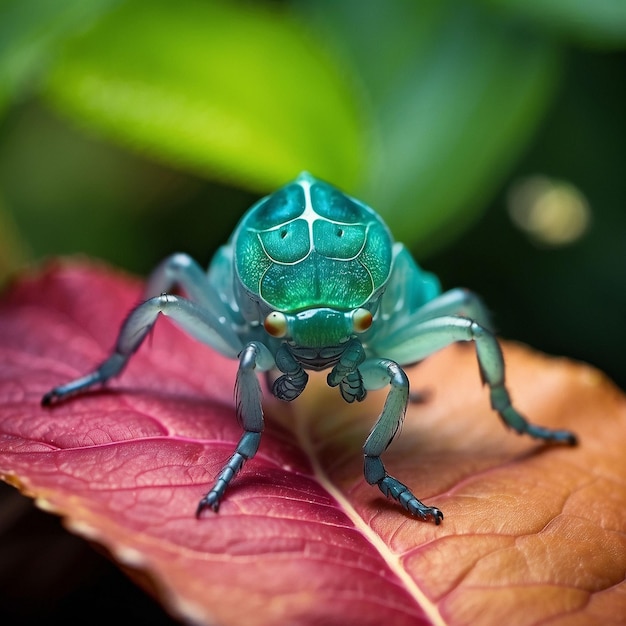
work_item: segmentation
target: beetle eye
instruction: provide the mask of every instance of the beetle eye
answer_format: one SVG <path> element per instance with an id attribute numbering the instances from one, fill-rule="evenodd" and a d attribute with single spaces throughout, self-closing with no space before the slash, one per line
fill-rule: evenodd
<path id="1" fill-rule="evenodd" d="M 280 312 L 274 311 L 267 315 L 264 321 L 264 327 L 268 334 L 274 337 L 279 338 L 284 337 L 287 333 L 287 320 L 284 314 Z"/>
<path id="2" fill-rule="evenodd" d="M 354 311 L 353 316 L 353 327 L 355 332 L 360 333 L 364 332 L 369 329 L 372 323 L 373 317 L 370 311 L 363 308 L 359 308 Z"/>

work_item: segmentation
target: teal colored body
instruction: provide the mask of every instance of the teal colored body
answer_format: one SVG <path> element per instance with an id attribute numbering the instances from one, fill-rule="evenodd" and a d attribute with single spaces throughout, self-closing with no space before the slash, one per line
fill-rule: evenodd
<path id="1" fill-rule="evenodd" d="M 246 321 L 252 324 L 262 324 L 271 310 L 284 314 L 292 342 L 300 347 L 321 348 L 340 344 L 353 334 L 352 313 L 363 308 L 375 315 L 382 296 L 390 279 L 396 257 L 408 264 L 413 275 L 411 307 L 418 308 L 441 293 L 439 281 L 433 274 L 423 271 L 415 264 L 401 244 L 394 243 L 391 233 L 381 217 L 368 206 L 304 172 L 296 180 L 255 204 L 244 216 L 236 228 L 230 242 L 216 256 L 209 271 L 209 276 L 228 276 L 235 286 L 234 300 L 239 304 Z M 315 365 L 309 361 L 309 369 L 323 369 L 327 363 Z"/>
<path id="2" fill-rule="evenodd" d="M 230 241 L 217 251 L 206 274 L 187 254 L 179 253 L 165 259 L 153 272 L 146 288 L 146 300 L 131 311 L 121 328 L 114 351 L 91 373 L 53 389 L 41 399 L 45 406 L 118 375 L 163 313 L 194 337 L 240 363 L 235 384 L 237 416 L 244 432 L 209 492 L 199 501 L 197 516 L 206 508 L 217 510 L 230 482 L 258 450 L 264 425 L 261 388 L 256 374 L 265 372 L 273 395 L 286 402 L 296 399 L 308 385 L 308 370 L 329 370 L 327 380 L 347 402 L 364 401 L 368 390 L 389 386 L 386 403 L 363 447 L 365 479 L 412 514 L 439 524 L 444 517 L 439 509 L 420 502 L 406 485 L 388 474 L 380 457 L 399 430 L 409 399 L 409 382 L 402 366 L 418 362 L 457 340 L 474 342 L 482 381 L 489 386 L 492 407 L 508 427 L 541 440 L 575 444 L 577 438 L 567 430 L 554 430 L 529 423 L 512 405 L 505 384 L 505 366 L 499 343 L 490 329 L 489 319 L 481 300 L 469 290 L 455 289 L 442 293 L 437 277 L 421 269 L 403 245 L 394 241 L 385 223 L 372 208 L 305 172 L 295 180 L 258 202 L 243 216 Z M 171 292 L 179 290 L 186 295 L 182 297 Z"/>

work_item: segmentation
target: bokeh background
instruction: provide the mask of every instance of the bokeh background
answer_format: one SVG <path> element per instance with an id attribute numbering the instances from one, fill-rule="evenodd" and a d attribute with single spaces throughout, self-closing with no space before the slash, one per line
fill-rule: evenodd
<path id="1" fill-rule="evenodd" d="M 547 352 L 593 363 L 626 390 L 626 3 L 619 0 L 255 0 L 56 0 L 0 0 L 0 279 L 4 283 L 57 255 L 87 255 L 143 276 L 165 255 L 184 250 L 206 265 L 249 205 L 306 169 L 373 205 L 423 266 L 439 274 L 445 287 L 466 286 L 481 294 L 491 308 L 499 334 Z M 102 624 L 134 606 L 154 624 L 167 621 L 111 567 L 40 513 L 8 494 L 4 510 L 22 511 L 0 519 L 5 528 L 0 566 L 1 600 L 14 624 L 58 614 L 60 621 L 96 603 Z M 33 528 L 69 543 L 63 553 L 80 557 L 54 560 L 59 540 L 33 545 Z M 100 606 L 99 594 L 109 594 L 117 583 L 123 605 Z M 44 575 L 37 554 L 60 567 Z"/>

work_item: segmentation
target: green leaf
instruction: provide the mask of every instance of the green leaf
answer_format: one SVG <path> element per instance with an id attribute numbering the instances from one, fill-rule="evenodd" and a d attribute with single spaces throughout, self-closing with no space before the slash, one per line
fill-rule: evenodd
<path id="1" fill-rule="evenodd" d="M 3 0 L 0 9 L 0 112 L 4 109 L 12 98 L 22 89 L 27 82 L 44 70 L 55 50 L 64 37 L 78 29 L 84 27 L 118 0 L 64 0 L 53 2 L 46 0 Z"/>
<path id="2" fill-rule="evenodd" d="M 395 0 L 366 6 L 356 0 L 322 1 L 298 4 L 301 10 L 315 18 L 320 27 L 325 27 L 353 64 L 370 99 L 377 149 L 369 152 L 367 183 L 357 193 L 385 216 L 393 232 L 422 256 L 447 242 L 478 216 L 532 135 L 552 98 L 559 77 L 560 57 L 556 47 L 538 35 L 479 6 L 455 0 Z"/>
<path id="3" fill-rule="evenodd" d="M 626 2 L 620 0 L 486 0 L 487 4 L 511 11 L 518 15 L 527 17 L 548 28 L 585 44 L 604 47 L 624 47 L 626 43 Z"/>
<path id="4" fill-rule="evenodd" d="M 258 3 L 182 0 L 129 0 L 70 45 L 50 76 L 48 95 L 57 107 L 107 136 L 179 167 L 217 178 L 236 180 L 251 188 L 267 190 L 278 186 L 304 168 L 347 187 L 354 185 L 363 152 L 360 119 L 354 96 L 335 63 L 299 23 L 281 9 Z"/>

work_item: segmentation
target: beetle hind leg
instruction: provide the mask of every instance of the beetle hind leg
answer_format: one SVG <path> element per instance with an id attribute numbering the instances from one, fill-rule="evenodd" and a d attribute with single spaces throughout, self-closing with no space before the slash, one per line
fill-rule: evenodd
<path id="1" fill-rule="evenodd" d="M 470 332 L 470 338 L 475 342 L 481 378 L 484 384 L 489 387 L 491 406 L 498 414 L 506 426 L 512 428 L 517 434 L 525 434 L 536 439 L 571 445 L 577 445 L 577 438 L 572 432 L 565 430 L 556 430 L 531 423 L 512 406 L 509 394 L 505 384 L 505 371 L 503 355 L 499 344 L 495 336 L 489 331 L 478 324 L 468 320 L 465 325 Z"/>
<path id="2" fill-rule="evenodd" d="M 378 350 L 401 363 L 420 360 L 441 349 L 457 341 L 474 342 L 482 382 L 489 387 L 491 406 L 499 415 L 506 426 L 512 428 L 515 432 L 545 441 L 575 445 L 578 441 L 574 434 L 566 430 L 555 430 L 533 424 L 524 417 L 512 406 L 509 394 L 505 384 L 505 367 L 503 355 L 497 338 L 490 330 L 474 320 L 460 316 L 444 315 L 440 317 L 432 316 L 436 310 L 432 306 L 427 318 L 420 319 L 421 313 L 418 313 L 415 319 L 409 319 L 404 326 L 396 329 L 392 337 L 386 337 L 386 343 L 377 346 Z"/>
<path id="3" fill-rule="evenodd" d="M 145 300 L 131 311 L 122 325 L 114 348 L 109 357 L 90 373 L 51 390 L 43 396 L 41 402 L 43 406 L 48 406 L 77 393 L 105 383 L 122 372 L 129 360 L 149 334 L 160 314 L 166 315 L 192 336 L 228 356 L 235 356 L 241 347 L 241 341 L 226 319 L 215 317 L 212 312 L 201 307 L 186 298 L 165 294 Z"/>
<path id="4" fill-rule="evenodd" d="M 42 406 L 47 407 L 70 396 L 104 383 L 119 374 L 126 364 L 128 356 L 115 352 L 91 373 L 54 388 L 42 396 L 41 402 Z"/>

